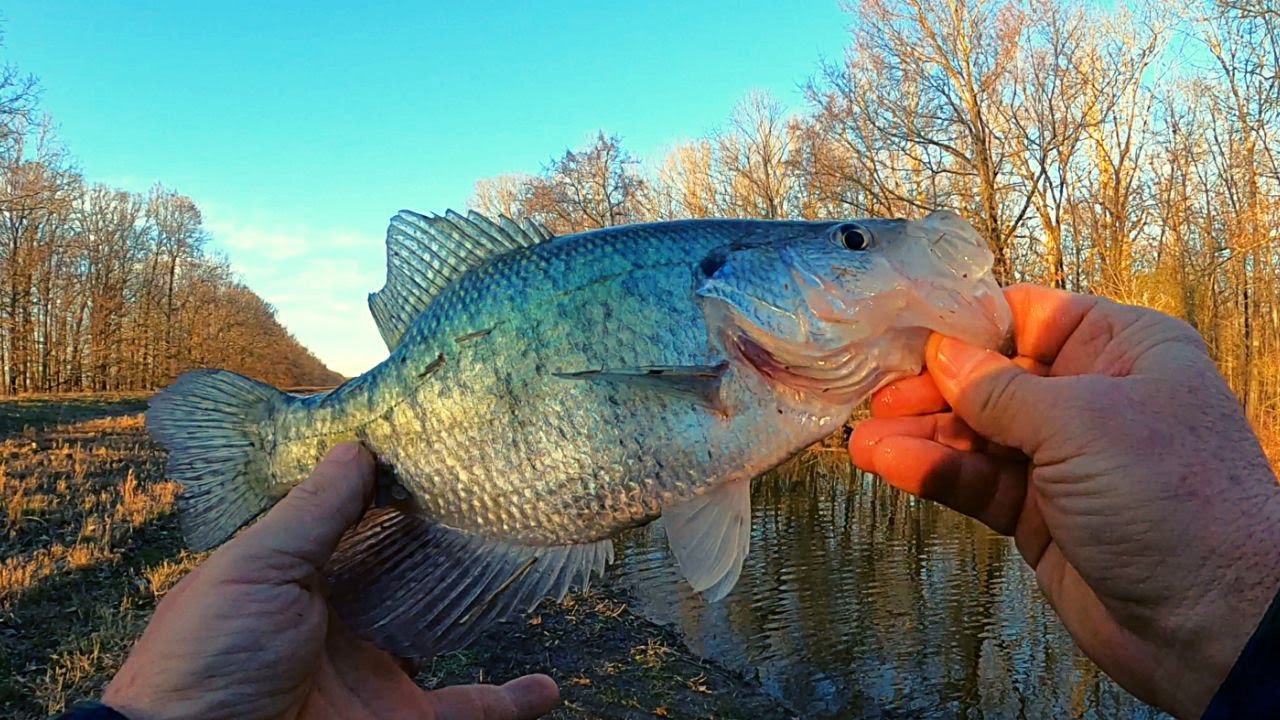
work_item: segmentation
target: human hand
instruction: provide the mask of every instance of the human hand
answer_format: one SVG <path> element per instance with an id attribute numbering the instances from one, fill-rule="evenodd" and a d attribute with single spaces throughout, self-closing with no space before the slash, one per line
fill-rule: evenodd
<path id="1" fill-rule="evenodd" d="M 1012 359 L 935 335 L 928 341 L 926 373 L 888 386 L 872 397 L 872 419 L 859 423 L 849 441 L 855 465 L 906 491 L 947 505 L 1015 538 L 1017 548 L 1036 573 L 1039 586 L 1080 648 L 1117 682 L 1138 697 L 1182 717 L 1200 716 L 1277 592 L 1280 576 L 1280 489 L 1257 440 L 1197 334 L 1184 323 L 1157 312 L 1034 286 L 1018 286 L 1005 291 L 1013 312 L 1017 357 Z"/>
<path id="2" fill-rule="evenodd" d="M 373 457 L 356 443 L 336 446 L 305 481 L 292 490 L 257 523 L 216 551 L 166 595 L 129 657 L 106 690 L 102 701 L 133 720 L 172 718 L 416 718 L 510 720 L 541 717 L 558 702 L 558 688 L 548 676 L 533 674 L 502 685 L 455 686 L 428 692 L 417 687 L 391 656 L 353 635 L 336 617 L 325 601 L 322 568 L 345 530 L 359 519 L 373 491 Z"/>

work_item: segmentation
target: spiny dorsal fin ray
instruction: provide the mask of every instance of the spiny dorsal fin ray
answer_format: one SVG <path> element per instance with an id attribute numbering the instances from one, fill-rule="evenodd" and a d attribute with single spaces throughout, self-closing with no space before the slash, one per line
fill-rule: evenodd
<path id="1" fill-rule="evenodd" d="M 332 590 L 330 601 L 341 618 L 360 635 L 398 656 L 419 658 L 446 653 L 465 646 L 491 624 L 532 609 L 543 597 L 563 598 L 572 585 L 585 590 L 592 574 L 602 575 L 614 552 L 611 539 L 580 545 L 533 547 L 474 537 L 390 507 L 372 508 L 355 528 L 344 535 L 327 568 Z"/>
<path id="2" fill-rule="evenodd" d="M 496 222 L 472 210 L 465 216 L 449 209 L 444 216 L 427 216 L 404 210 L 391 219 L 387 233 L 387 279 L 383 289 L 369 296 L 369 306 L 379 330 L 390 351 L 394 350 L 408 328 L 440 292 L 466 272 L 495 256 L 517 249 L 538 244 L 554 237 L 548 230 L 527 219 L 519 223 L 502 215 Z"/>

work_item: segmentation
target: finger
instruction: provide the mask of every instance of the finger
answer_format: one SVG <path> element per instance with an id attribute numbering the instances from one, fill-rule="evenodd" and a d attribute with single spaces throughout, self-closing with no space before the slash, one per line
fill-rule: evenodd
<path id="1" fill-rule="evenodd" d="M 1017 354 L 1028 357 L 1047 367 L 1052 365 L 1064 345 L 1099 302 L 1097 297 L 1074 294 L 1066 291 L 1028 284 L 1007 287 L 1005 294 L 1013 314 L 1013 334 L 1016 341 Z"/>
<path id="2" fill-rule="evenodd" d="M 559 690 L 554 680 L 543 674 L 534 674 L 517 678 L 501 686 L 485 685 L 452 686 L 433 691 L 428 694 L 436 712 L 436 720 L 530 720 L 541 717 L 552 710 L 559 703 Z"/>
<path id="3" fill-rule="evenodd" d="M 939 392 L 931 376 L 925 371 L 917 375 L 896 380 L 873 394 L 870 404 L 871 413 L 875 417 L 895 417 L 939 412 L 948 409 L 945 400 Z"/>
<path id="4" fill-rule="evenodd" d="M 982 449 L 986 454 L 998 457 L 1026 462 L 1026 455 L 1017 449 L 994 442 L 987 441 Z M 1012 358 L 1014 364 L 1030 373 L 1046 378 L 1050 373 L 1050 367 L 1025 356 L 1019 356 Z"/>
<path id="5" fill-rule="evenodd" d="M 886 437 L 876 445 L 873 462 L 876 473 L 892 486 L 917 496 L 938 502 L 973 518 L 1006 535 L 1012 535 L 1017 527 L 1026 491 L 1026 466 L 1021 464 L 997 459 L 978 453 L 959 451 L 931 441 L 915 437 Z"/>
<path id="6" fill-rule="evenodd" d="M 1031 568 L 1037 567 L 1052 539 L 1039 506 L 1039 494 L 1034 483 L 1028 483 L 1027 489 L 1014 538 L 1016 548 Z"/>
<path id="7" fill-rule="evenodd" d="M 1030 373 L 1043 377 L 1050 375 L 1050 367 L 1035 360 L 1029 357 L 1020 355 L 1012 358 L 1012 362 L 1018 367 Z"/>
<path id="8" fill-rule="evenodd" d="M 239 539 L 255 548 L 303 559 L 317 569 L 321 568 L 332 553 L 343 533 L 361 517 L 373 491 L 374 461 L 370 453 L 357 443 L 343 443 L 334 447 L 317 466 L 311 476 L 295 487 Z"/>
<path id="9" fill-rule="evenodd" d="M 895 381 L 874 393 L 871 399 L 870 408 L 873 417 L 892 417 L 938 412 L 948 409 L 946 401 L 939 391 L 931 375 L 926 371 L 914 376 Z M 1034 349 L 1046 345 L 1044 333 L 1036 329 L 1044 322 L 1040 315 L 1054 306 L 1039 294 L 1047 289 L 1032 285 L 1011 287 L 1007 293 L 1011 303 L 1020 303 L 1015 318 L 1023 318 L 1028 326 L 1024 332 L 1028 333 L 1027 347 Z M 1013 359 L 1014 363 L 1028 371 L 1041 376 L 1048 376 L 1051 362 L 1061 344 L 1070 335 L 1069 331 L 1052 350 L 1052 355 L 1043 361 L 1031 356 L 1020 354 Z"/>
<path id="10" fill-rule="evenodd" d="M 946 403 L 933 380 L 926 372 L 922 374 L 896 381 L 879 390 L 871 397 L 870 408 L 873 417 L 897 417 L 907 415 L 917 415 L 942 411 L 948 409 Z"/>
<path id="11" fill-rule="evenodd" d="M 1056 379 L 1038 377 L 999 353 L 935 334 L 930 337 L 926 350 L 926 363 L 941 394 L 959 417 L 978 433 L 992 441 L 1022 451 L 1031 457 L 1043 441 L 1046 430 L 1045 413 L 1053 410 L 1056 404 L 1052 383 Z"/>
<path id="12" fill-rule="evenodd" d="M 855 465 L 867 471 L 871 470 L 876 445 L 886 437 L 905 436 L 931 440 L 950 448 L 966 452 L 985 451 L 985 441 L 953 413 L 937 413 L 932 415 L 891 418 L 877 418 L 859 423 L 855 427 L 850 439 L 849 449 Z"/>

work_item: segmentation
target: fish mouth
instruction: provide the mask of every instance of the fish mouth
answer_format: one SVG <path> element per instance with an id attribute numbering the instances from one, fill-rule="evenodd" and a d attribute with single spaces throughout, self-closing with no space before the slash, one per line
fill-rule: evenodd
<path id="1" fill-rule="evenodd" d="M 790 388 L 819 396 L 830 402 L 842 403 L 855 396 L 867 382 L 869 368 L 863 363 L 856 362 L 855 354 L 852 347 L 845 347 L 821 356 L 806 357 L 803 365 L 782 358 L 746 333 L 736 333 L 731 345 L 746 363 L 769 381 Z"/>
<path id="2" fill-rule="evenodd" d="M 999 286 L 992 282 L 974 291 L 963 292 L 947 289 L 945 300 L 940 301 L 936 296 L 928 305 L 935 308 L 947 307 L 943 310 L 925 311 L 921 313 L 921 326 L 939 334 L 955 338 L 964 342 L 1010 355 L 1014 350 L 1014 340 L 1012 332 L 1012 313 Z"/>
<path id="3" fill-rule="evenodd" d="M 892 304 L 897 305 L 898 321 L 870 331 L 848 334 L 836 342 L 795 344 L 782 342 L 749 323 L 736 323 L 727 343 L 741 359 L 769 382 L 837 404 L 857 401 L 861 394 L 872 390 L 884 379 L 902 371 L 902 366 L 914 364 L 907 359 L 918 353 L 916 368 L 923 362 L 923 350 L 929 334 L 934 332 L 1009 355 L 1013 351 L 1012 313 L 999 287 L 993 282 L 974 291 L 932 286 L 927 291 L 901 295 Z M 902 350 L 890 352 L 891 361 L 884 355 L 886 347 L 899 346 Z M 848 327 L 848 323 L 826 319 L 834 327 Z"/>
<path id="4" fill-rule="evenodd" d="M 794 374 L 771 353 L 748 336 L 744 334 L 737 336 L 734 342 L 734 346 L 747 363 L 764 376 L 776 380 L 782 380 L 784 376 L 793 376 Z"/>

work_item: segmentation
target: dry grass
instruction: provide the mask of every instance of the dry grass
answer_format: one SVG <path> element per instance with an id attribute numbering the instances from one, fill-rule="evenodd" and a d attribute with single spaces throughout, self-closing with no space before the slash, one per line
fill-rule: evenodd
<path id="1" fill-rule="evenodd" d="M 0 397 L 0 438 L 12 435 L 22 435 L 28 438 L 34 438 L 36 433 L 85 420 L 138 414 L 145 410 L 148 393 L 129 392 L 121 393 L 42 395 L 35 394 L 12 397 Z"/>
<path id="2" fill-rule="evenodd" d="M 0 399 L 0 495 L 5 499 L 0 553 L 0 718 L 46 718 L 78 700 L 97 697 L 146 623 L 159 599 L 201 559 L 184 550 L 174 509 L 177 486 L 162 479 L 163 452 L 147 438 L 141 421 L 141 396 Z M 548 600 L 528 622 L 497 627 L 469 649 L 435 659 L 417 678 L 423 685 L 508 679 L 527 672 L 550 672 L 562 683 L 564 702 L 550 717 L 560 719 L 644 717 L 785 717 L 757 687 L 676 650 L 678 637 L 631 614 L 623 600 L 594 591 L 567 596 L 562 604 Z M 717 675 L 709 691 L 706 672 Z"/>
<path id="3" fill-rule="evenodd" d="M 173 511 L 178 487 L 162 479 L 162 453 L 145 436 L 140 413 L 141 396 L 80 396 L 69 398 L 28 398 L 0 402 L 0 495 L 6 503 L 0 542 L 0 717 L 41 718 L 60 711 L 66 704 L 97 695 L 143 626 L 157 601 L 197 560 L 183 550 Z"/>

